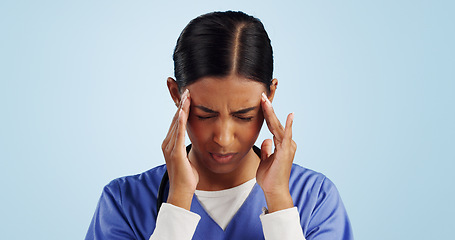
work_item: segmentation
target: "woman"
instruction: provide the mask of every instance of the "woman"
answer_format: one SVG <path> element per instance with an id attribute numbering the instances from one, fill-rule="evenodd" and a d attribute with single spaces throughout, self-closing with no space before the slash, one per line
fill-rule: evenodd
<path id="1" fill-rule="evenodd" d="M 178 108 L 162 146 L 166 165 L 159 166 L 139 175 L 120 178 L 113 181 L 105 187 L 89 229 L 86 239 L 291 239 L 352 239 L 350 224 L 340 197 L 333 183 L 323 175 L 293 164 L 296 145 L 292 138 L 293 115 L 289 113 L 284 128 L 275 114 L 271 104 L 276 92 L 278 81 L 272 78 L 273 66 L 272 48 L 267 34 L 260 20 L 242 13 L 229 11 L 209 13 L 192 20 L 180 35 L 174 53 L 175 80 L 168 77 L 167 84 L 171 97 Z M 265 118 L 274 140 L 268 139 L 263 142 L 260 149 L 254 146 Z M 185 146 L 185 131 L 191 141 L 191 145 Z M 160 185 L 163 194 L 159 194 Z"/>

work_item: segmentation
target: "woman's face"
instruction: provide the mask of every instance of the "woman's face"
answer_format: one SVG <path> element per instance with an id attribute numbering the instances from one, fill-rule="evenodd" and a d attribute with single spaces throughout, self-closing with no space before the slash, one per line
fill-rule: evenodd
<path id="1" fill-rule="evenodd" d="M 258 136 L 264 120 L 260 103 L 261 101 L 261 93 L 266 91 L 265 87 L 262 83 L 237 76 L 222 77 L 224 78 L 210 77 L 205 77 L 186 87 L 190 90 L 191 101 L 190 112 L 187 127 L 187 131 L 192 144 L 192 152 L 195 159 L 189 159 L 192 161 L 197 161 L 196 165 L 204 168 L 213 173 L 230 173 L 242 166 L 253 154 L 252 147 Z"/>

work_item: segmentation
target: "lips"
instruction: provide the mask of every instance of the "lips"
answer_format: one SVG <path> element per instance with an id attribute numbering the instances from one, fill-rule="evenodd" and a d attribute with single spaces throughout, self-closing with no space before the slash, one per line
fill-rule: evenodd
<path id="1" fill-rule="evenodd" d="M 222 164 L 229 163 L 235 155 L 235 153 L 222 154 L 218 153 L 210 153 L 211 157 L 217 162 Z"/>

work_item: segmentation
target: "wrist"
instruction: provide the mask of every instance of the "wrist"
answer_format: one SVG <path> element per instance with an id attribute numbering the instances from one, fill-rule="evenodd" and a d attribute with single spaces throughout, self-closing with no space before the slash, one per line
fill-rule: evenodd
<path id="1" fill-rule="evenodd" d="M 191 209 L 191 205 L 194 193 L 187 192 L 183 191 L 175 190 L 170 189 L 169 194 L 167 201 L 167 203 L 169 203 L 175 206 L 185 209 L 189 211 Z"/>
<path id="2" fill-rule="evenodd" d="M 287 191 L 270 193 L 265 193 L 265 196 L 267 204 L 268 212 L 270 213 L 290 208 L 294 207 L 293 201 L 289 191 L 288 189 Z"/>

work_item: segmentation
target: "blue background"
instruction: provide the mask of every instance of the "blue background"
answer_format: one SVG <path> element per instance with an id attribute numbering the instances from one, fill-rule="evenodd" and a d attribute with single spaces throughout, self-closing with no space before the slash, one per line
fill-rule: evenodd
<path id="1" fill-rule="evenodd" d="M 175 109 L 165 84 L 166 77 L 173 76 L 172 52 L 180 32 L 189 21 L 198 15 L 215 10 L 242 10 L 261 19 L 270 35 L 274 49 L 275 72 L 279 85 L 274 104 L 278 117 L 284 122 L 287 113 L 295 111 L 294 138 L 298 145 L 295 162 L 325 174 L 337 185 L 351 219 L 356 239 L 450 239 L 455 227 L 454 147 L 455 127 L 455 60 L 454 1 L 385 0 L 381 1 L 145 1 L 18 1 L 0 1 L 0 168 L 1 174 L 0 239 L 83 239 L 104 185 L 116 177 L 139 173 L 164 162 L 160 148 Z M 264 128 L 258 141 L 271 136 Z"/>

